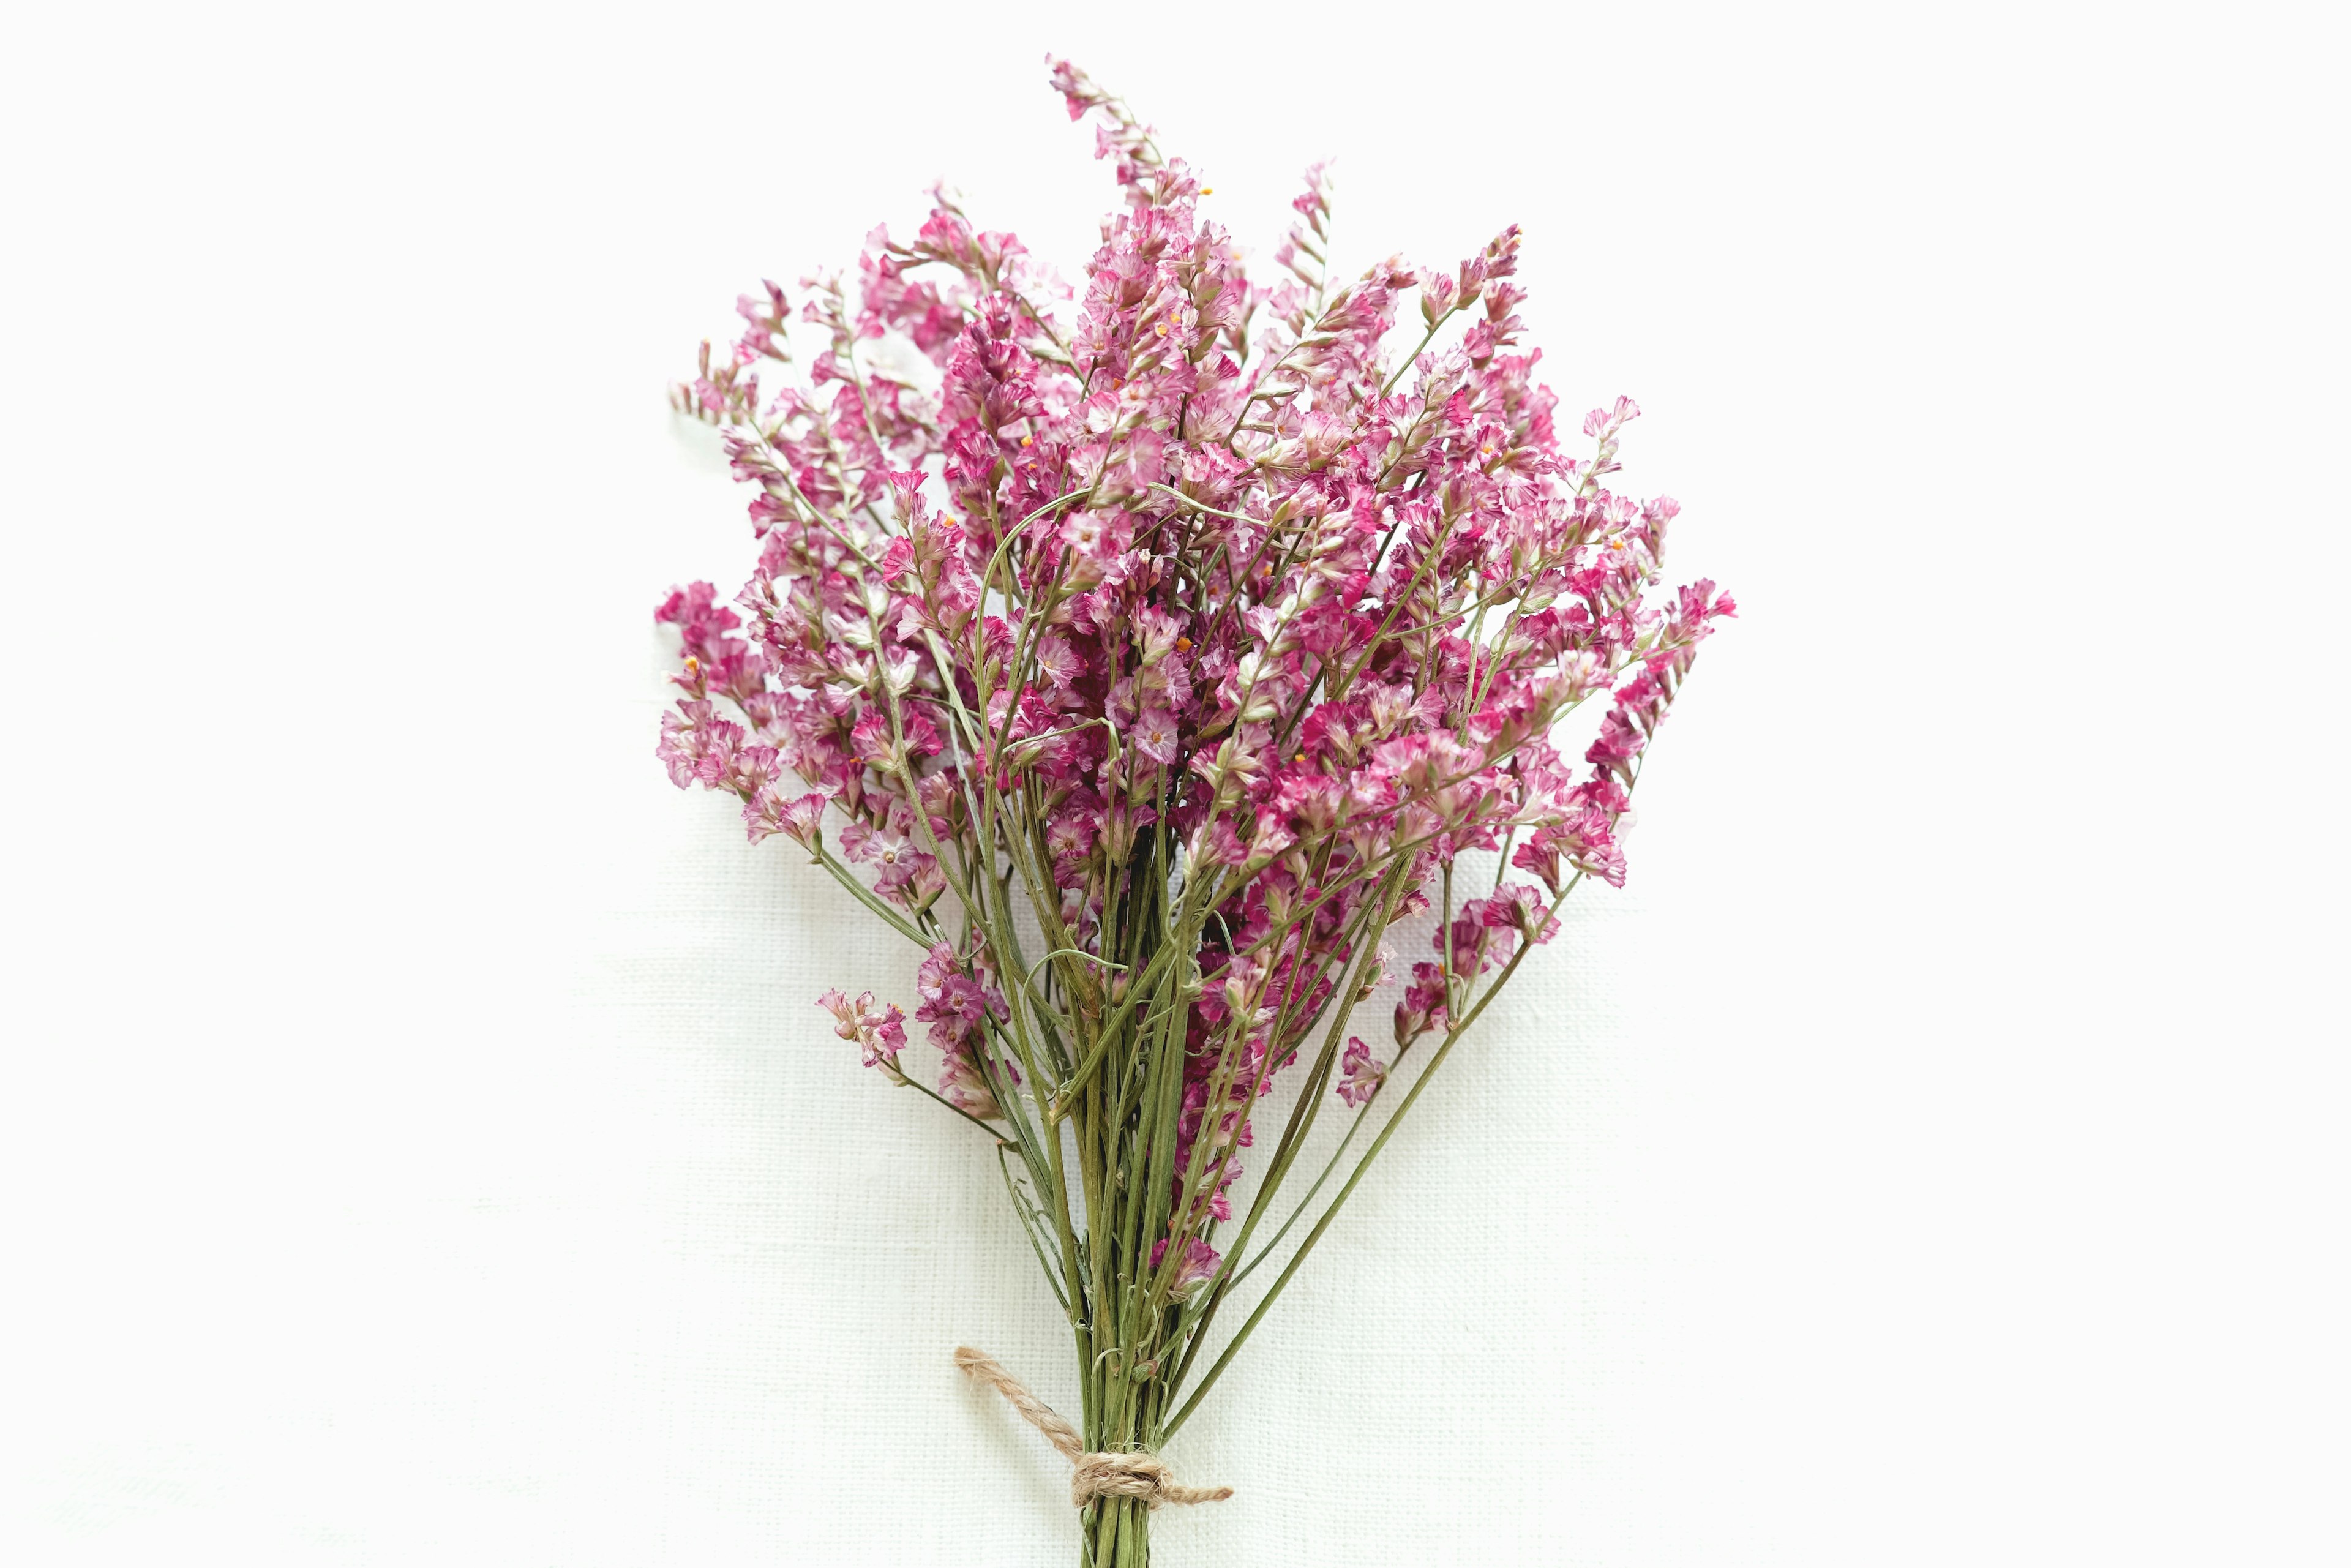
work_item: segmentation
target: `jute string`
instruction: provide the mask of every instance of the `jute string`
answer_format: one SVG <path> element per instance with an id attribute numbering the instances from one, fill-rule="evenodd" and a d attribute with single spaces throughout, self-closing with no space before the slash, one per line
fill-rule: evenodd
<path id="1" fill-rule="evenodd" d="M 1097 1497 L 1134 1497 L 1145 1499 L 1151 1510 L 1167 1503 L 1187 1505 L 1227 1500 L 1234 1494 L 1230 1487 L 1191 1487 L 1174 1481 L 1165 1462 L 1145 1452 L 1114 1453 L 1085 1450 L 1080 1432 L 1034 1396 L 993 1358 L 971 1347 L 959 1347 L 954 1354 L 957 1366 L 975 1380 L 996 1390 L 1072 1465 L 1071 1495 L 1073 1503 L 1081 1508 Z"/>

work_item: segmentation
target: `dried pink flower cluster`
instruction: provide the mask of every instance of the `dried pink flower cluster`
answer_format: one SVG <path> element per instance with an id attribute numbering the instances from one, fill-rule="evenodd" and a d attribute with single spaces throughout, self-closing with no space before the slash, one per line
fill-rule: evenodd
<path id="1" fill-rule="evenodd" d="M 1631 400 L 1591 412 L 1569 456 L 1522 334 L 1516 226 L 1449 271 L 1384 261 L 1347 283 L 1327 272 L 1329 200 L 1322 168 L 1309 170 L 1276 282 L 1253 281 L 1192 172 L 1080 71 L 1051 64 L 1073 120 L 1090 112 L 1125 193 L 1074 292 L 943 193 L 911 240 L 870 235 L 854 279 L 807 278 L 799 318 L 825 335 L 802 383 L 763 394 L 760 364 L 790 362 L 787 295 L 773 284 L 740 301 L 743 334 L 678 392 L 680 406 L 720 426 L 762 549 L 733 610 L 697 582 L 660 606 L 686 655 L 658 748 L 674 780 L 735 794 L 753 841 L 783 833 L 925 952 L 915 1015 L 944 1058 L 941 1097 L 971 1117 L 1005 1122 L 1037 1200 L 1015 1190 L 1071 1319 L 1148 1381 L 1090 1374 L 1088 1412 L 1104 1442 L 1160 1440 L 1188 1411 L 1167 1404 L 1263 1213 L 1264 1194 L 1220 1250 L 1255 1106 L 1281 1068 L 1305 1058 L 1310 1083 L 1263 1188 L 1288 1172 L 1325 1087 L 1360 1112 L 1393 1071 L 1343 1026 L 1385 972 L 1380 939 L 1396 921 L 1441 901 L 1432 958 L 1413 965 L 1392 1023 L 1397 1058 L 1434 1031 L 1449 1046 L 1584 875 L 1622 884 L 1628 798 L 1648 744 L 1729 598 L 1706 581 L 1653 595 L 1674 504 L 1608 489 Z M 899 1076 L 902 1013 L 831 991 L 822 1000 L 871 1063 Z M 1561 716 L 1597 695 L 1611 705 L 1580 769 L 1550 738 Z M 1524 878 L 1457 902 L 1453 867 L 1466 851 L 1493 852 Z M 1078 1124 L 1083 1173 L 1065 1172 L 1056 1122 Z M 1409 308 L 1416 341 L 1398 355 L 1390 334 Z"/>

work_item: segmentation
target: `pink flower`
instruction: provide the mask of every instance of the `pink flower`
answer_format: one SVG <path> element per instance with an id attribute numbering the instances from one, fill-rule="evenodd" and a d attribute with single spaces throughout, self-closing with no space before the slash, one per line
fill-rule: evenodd
<path id="1" fill-rule="evenodd" d="M 880 1068 L 895 1082 L 904 1082 L 896 1060 L 904 1044 L 902 1010 L 894 1006 L 880 1007 L 872 992 L 862 993 L 853 1002 L 837 988 L 821 993 L 817 1003 L 831 1011 L 837 1020 L 834 1032 L 842 1039 L 861 1045 L 865 1066 Z"/>
<path id="2" fill-rule="evenodd" d="M 1145 711 L 1130 732 L 1130 738 L 1138 751 L 1163 766 L 1173 766 L 1179 757 L 1180 733 L 1175 716 L 1165 708 L 1155 707 Z"/>
<path id="3" fill-rule="evenodd" d="M 1131 531 L 1121 514 L 1084 511 L 1073 514 L 1061 528 L 1062 542 L 1078 556 L 1097 560 L 1114 557 L 1123 551 Z"/>
<path id="4" fill-rule="evenodd" d="M 1639 406 L 1628 397 L 1619 396 L 1611 409 L 1593 409 L 1584 420 L 1583 434 L 1589 437 L 1606 437 L 1612 435 L 1625 423 L 1639 415 Z"/>
<path id="5" fill-rule="evenodd" d="M 1388 1071 L 1387 1065 L 1373 1058 L 1367 1045 L 1359 1038 L 1350 1037 L 1342 1059 L 1340 1080 L 1335 1088 L 1338 1097 L 1353 1108 L 1367 1104 L 1384 1084 Z"/>
<path id="6" fill-rule="evenodd" d="M 950 1050 L 975 1037 L 990 1018 L 1002 1012 L 1002 1002 L 969 973 L 952 947 L 943 943 L 933 947 L 917 971 L 916 988 L 920 1000 L 915 1018 L 932 1025 L 932 1040 L 944 1050 Z"/>
<path id="7" fill-rule="evenodd" d="M 1447 957 L 1454 976 L 1473 977 L 1506 962 L 1516 943 L 1506 915 L 1499 919 L 1489 919 L 1491 905 L 1488 900 L 1473 900 L 1464 904 L 1452 924 L 1433 935 L 1433 946 Z"/>
<path id="8" fill-rule="evenodd" d="M 1186 1239 L 1181 1261 L 1175 1271 L 1169 1293 L 1173 1300 L 1185 1300 L 1201 1285 L 1214 1278 L 1223 1260 L 1220 1253 L 1197 1238 Z M 1155 1270 L 1163 1266 L 1168 1243 L 1163 1237 L 1155 1246 L 1150 1256 L 1150 1266 Z"/>
<path id="9" fill-rule="evenodd" d="M 726 635 L 742 623 L 731 611 L 716 604 L 715 586 L 705 581 L 697 581 L 684 588 L 674 590 L 655 612 L 655 621 L 677 626 L 687 653 L 710 663 L 723 652 Z"/>
<path id="10" fill-rule="evenodd" d="M 939 1082 L 940 1092 L 948 1102 L 969 1115 L 982 1120 L 1001 1119 L 1003 1113 L 987 1082 L 985 1072 L 969 1051 L 950 1051 L 945 1058 Z"/>
<path id="11" fill-rule="evenodd" d="M 674 785 L 684 789 L 697 780 L 705 743 L 697 719 L 706 719 L 710 710 L 709 703 L 679 703 L 679 711 L 663 714 L 655 754 L 662 760 Z"/>
<path id="12" fill-rule="evenodd" d="M 1484 925 L 1507 928 L 1539 944 L 1548 943 L 1556 933 L 1557 922 L 1536 890 L 1523 883 L 1508 883 L 1498 888 L 1493 898 L 1484 901 L 1479 917 Z"/>
<path id="13" fill-rule="evenodd" d="M 1442 967 L 1423 961 L 1414 966 L 1413 981 L 1396 1008 L 1395 1017 L 1395 1037 L 1399 1049 L 1406 1047 L 1433 1029 L 1444 1029 L 1448 1023 L 1447 988 Z"/>
<path id="14" fill-rule="evenodd" d="M 1040 672 L 1058 689 L 1066 689 L 1075 681 L 1082 666 L 1068 638 L 1061 632 L 1047 632 L 1038 640 L 1035 656 Z"/>
<path id="15" fill-rule="evenodd" d="M 827 798 L 820 793 L 808 793 L 790 799 L 773 782 L 768 783 L 746 802 L 744 816 L 750 841 L 756 843 L 779 831 L 806 848 L 816 849 Z"/>

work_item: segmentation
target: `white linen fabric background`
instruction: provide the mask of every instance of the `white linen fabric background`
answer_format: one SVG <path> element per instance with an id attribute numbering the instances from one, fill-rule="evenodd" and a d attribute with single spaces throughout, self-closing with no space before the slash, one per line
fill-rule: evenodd
<path id="1" fill-rule="evenodd" d="M 722 802 L 672 791 L 651 755 L 666 660 L 648 610 L 674 580 L 741 581 L 752 547 L 712 443 L 661 399 L 742 287 L 850 260 L 873 222 L 911 226 L 935 176 L 1075 276 L 1113 191 L 1041 78 L 1050 47 L 1123 92 L 1217 187 L 1213 214 L 1270 250 L 1305 163 L 1338 157 L 1340 257 L 1448 263 L 1523 223 L 1531 337 L 1569 413 L 1630 392 L 1627 484 L 1684 501 L 1669 576 L 1713 575 L 1740 596 L 1645 776 L 1629 888 L 1579 894 L 1566 933 L 1460 1053 L 1173 1459 L 1235 1500 L 1159 1516 L 1165 1563 L 2325 1563 L 2349 1558 L 2341 880 L 2345 117 L 2338 19 L 2320 5 L 1339 9 L 423 6 L 28 10 L 5 51 L 6 760 L 0 1559 L 21 1564 L 1022 1564 L 1073 1561 L 1062 1464 L 948 1360 L 967 1341 L 1066 1403 L 1070 1353 L 979 1138 L 859 1068 L 811 1001 L 829 984 L 907 998 L 910 960 L 780 844 L 752 851 Z"/>

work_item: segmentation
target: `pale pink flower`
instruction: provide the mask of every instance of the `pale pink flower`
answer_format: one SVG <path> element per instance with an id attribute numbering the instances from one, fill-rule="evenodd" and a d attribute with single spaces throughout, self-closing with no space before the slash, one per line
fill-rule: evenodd
<path id="1" fill-rule="evenodd" d="M 940 1092 L 948 1102 L 969 1115 L 983 1120 L 1002 1118 L 1002 1112 L 979 1064 L 968 1051 L 951 1051 L 945 1056 L 939 1083 Z"/>
<path id="2" fill-rule="evenodd" d="M 1373 1058 L 1367 1045 L 1359 1038 L 1350 1037 L 1342 1059 L 1339 1080 L 1335 1087 L 1337 1096 L 1353 1108 L 1367 1104 L 1386 1081 L 1387 1065 Z"/>
<path id="3" fill-rule="evenodd" d="M 1181 1260 L 1175 1271 L 1169 1291 L 1171 1298 L 1181 1301 L 1188 1297 L 1200 1286 L 1215 1277 L 1223 1261 L 1221 1253 L 1196 1238 L 1185 1240 Z M 1167 1242 L 1164 1238 L 1154 1246 L 1149 1265 L 1155 1270 L 1165 1263 Z"/>
<path id="4" fill-rule="evenodd" d="M 894 1080 L 904 1081 L 896 1060 L 904 1044 L 904 1014 L 897 1006 L 880 1006 L 872 992 L 862 993 L 853 1002 L 837 988 L 821 993 L 817 1003 L 835 1015 L 835 1033 L 842 1039 L 861 1045 L 864 1066 L 878 1067 Z"/>
<path id="5" fill-rule="evenodd" d="M 1136 749 L 1161 765 L 1173 765 L 1179 756 L 1180 734 L 1175 716 L 1165 708 L 1155 707 L 1145 711 L 1130 732 L 1130 737 Z"/>

